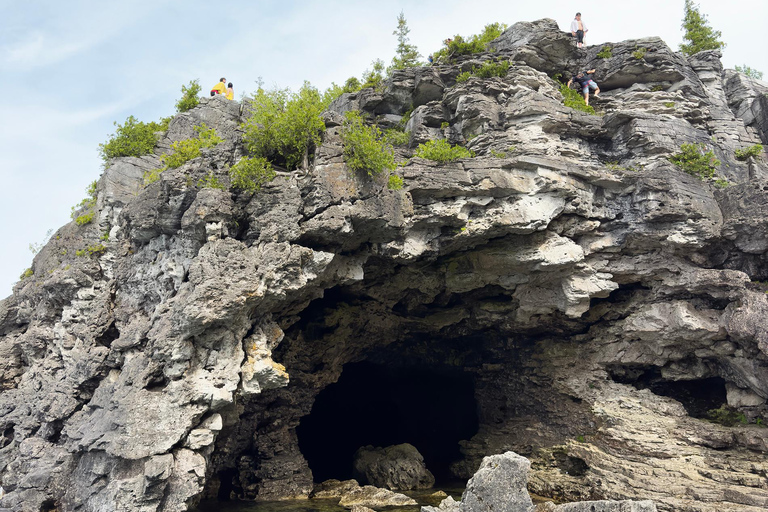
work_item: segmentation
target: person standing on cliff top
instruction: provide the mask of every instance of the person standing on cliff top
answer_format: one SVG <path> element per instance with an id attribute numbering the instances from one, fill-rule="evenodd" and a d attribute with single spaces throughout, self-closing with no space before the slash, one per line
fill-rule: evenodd
<path id="1" fill-rule="evenodd" d="M 211 96 L 214 96 L 220 94 L 226 94 L 226 78 L 222 77 L 218 83 L 211 89 Z"/>
<path id="2" fill-rule="evenodd" d="M 594 74 L 596 70 L 592 69 L 585 72 L 584 71 L 580 71 L 569 80 L 567 85 L 568 89 L 574 81 L 579 83 L 583 92 L 586 105 L 589 105 L 589 90 L 591 89 L 595 91 L 593 96 L 598 97 L 600 90 L 597 84 L 592 79 L 592 74 Z"/>
<path id="3" fill-rule="evenodd" d="M 226 93 L 226 97 L 229 101 L 234 99 L 234 94 L 233 85 L 230 81 L 227 85 Z"/>
<path id="4" fill-rule="evenodd" d="M 583 40 L 585 35 L 588 30 L 587 26 L 581 19 L 581 13 L 577 12 L 574 19 L 571 24 L 571 30 L 572 34 L 577 40 L 577 47 L 582 48 L 583 46 Z"/>

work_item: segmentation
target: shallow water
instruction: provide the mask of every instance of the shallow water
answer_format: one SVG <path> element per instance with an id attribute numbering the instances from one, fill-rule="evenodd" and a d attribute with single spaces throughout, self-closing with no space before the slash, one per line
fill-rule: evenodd
<path id="1" fill-rule="evenodd" d="M 222 501 L 211 500 L 202 502 L 195 512 L 348 512 L 348 509 L 338 505 L 338 499 L 304 499 L 300 500 L 266 501 L 262 502 Z M 464 488 L 456 487 L 437 487 L 432 489 L 417 491 L 407 491 L 401 492 L 413 498 L 420 504 L 418 506 L 398 507 L 390 507 L 385 510 L 389 512 L 419 512 L 421 505 L 429 505 L 436 506 L 445 498 L 431 498 L 430 495 L 441 490 L 458 501 L 461 497 Z"/>

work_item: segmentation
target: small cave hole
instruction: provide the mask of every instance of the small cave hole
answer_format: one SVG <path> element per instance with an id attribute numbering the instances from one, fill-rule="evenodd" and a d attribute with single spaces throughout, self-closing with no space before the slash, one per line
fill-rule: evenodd
<path id="1" fill-rule="evenodd" d="M 689 416 L 696 418 L 708 418 L 708 412 L 713 409 L 717 409 L 727 402 L 726 383 L 722 377 L 715 377 L 687 380 L 669 380 L 662 377 L 661 368 L 656 366 L 615 366 L 608 369 L 611 379 L 618 383 L 629 384 L 638 389 L 648 389 L 654 394 L 675 399 L 682 404 Z"/>
<path id="2" fill-rule="evenodd" d="M 3 448 L 8 445 L 13 441 L 15 436 L 14 431 L 14 424 L 8 424 L 4 429 L 2 433 L 2 438 L 0 438 L 0 448 Z"/>
<path id="3" fill-rule="evenodd" d="M 588 464 L 581 458 L 571 456 L 564 453 L 555 453 L 554 455 L 556 464 L 563 472 L 571 476 L 575 476 L 577 477 L 585 475 L 589 469 Z"/>
<path id="4" fill-rule="evenodd" d="M 309 414 L 302 419 L 297 429 L 299 446 L 311 469 L 316 483 L 332 478 L 342 480 L 352 478 L 353 456 L 359 448 L 368 445 L 382 447 L 404 443 L 409 443 L 416 447 L 425 459 L 425 464 L 439 483 L 451 481 L 449 465 L 460 458 L 459 441 L 469 439 L 478 432 L 477 407 L 474 396 L 474 382 L 472 377 L 459 370 L 426 366 L 397 366 L 360 362 L 345 365 L 339 380 L 319 393 Z"/>
<path id="5" fill-rule="evenodd" d="M 111 346 L 112 342 L 118 339 L 120 335 L 120 333 L 116 326 L 114 321 L 112 321 L 107 329 L 99 336 L 95 340 L 98 345 L 103 346 L 108 348 Z"/>

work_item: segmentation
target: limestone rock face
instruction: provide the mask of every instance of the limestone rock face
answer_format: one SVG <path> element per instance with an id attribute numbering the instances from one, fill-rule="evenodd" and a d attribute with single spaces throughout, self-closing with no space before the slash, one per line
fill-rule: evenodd
<path id="1" fill-rule="evenodd" d="M 662 512 L 755 512 L 767 509 L 768 397 L 768 227 L 768 166 L 764 155 L 738 161 L 735 151 L 768 140 L 766 84 L 722 68 L 717 51 L 684 57 L 653 38 L 611 44 L 611 58 L 597 58 L 600 47 L 578 49 L 551 19 L 513 25 L 495 43 L 495 52 L 460 57 L 450 64 L 399 70 L 380 88 L 340 96 L 324 115 L 326 131 L 308 169 L 280 176 L 256 193 L 197 186 L 211 174 L 229 187 L 228 169 L 246 153 L 238 126 L 249 113 L 240 103 L 205 97 L 197 108 L 175 117 L 151 156 L 114 159 L 99 180 L 92 224 L 63 226 L 33 260 L 32 271 L 0 305 L 0 478 L 2 510 L 188 511 L 205 496 L 250 500 L 308 497 L 316 478 L 350 478 L 349 469 L 325 468 L 323 457 L 315 458 L 300 425 L 349 366 L 364 362 L 386 369 L 467 378 L 474 407 L 475 426 L 444 449 L 431 447 L 432 434 L 410 442 L 447 477 L 470 479 L 486 456 L 513 450 L 530 460 L 529 490 L 566 501 L 651 499 Z M 342 114 L 358 108 L 382 126 L 397 126 L 405 113 L 411 142 L 396 149 L 404 188 L 389 190 L 386 177 L 355 174 L 345 166 L 340 135 Z M 204 122 L 225 140 L 145 188 L 142 173 L 159 165 L 160 155 Z M 565 107 L 553 74 L 595 68 L 602 91 L 593 116 Z M 668 159 L 687 143 L 702 143 L 716 154 L 721 187 L 679 170 Z M 443 164 L 413 157 L 416 144 L 437 138 L 468 147 L 477 157 Z M 460 73 L 499 58 L 513 61 L 506 76 L 457 82 Z M 448 425 L 414 410 L 400 415 L 439 434 Z M 400 444 L 363 439 L 350 450 L 345 468 L 359 446 Z"/>
<path id="2" fill-rule="evenodd" d="M 431 472 L 427 469 L 422 456 L 414 446 L 406 443 L 381 449 L 368 446 L 359 449 L 355 455 L 353 466 L 353 473 L 358 480 L 379 487 L 395 490 L 429 489 L 434 485 L 435 479 Z"/>

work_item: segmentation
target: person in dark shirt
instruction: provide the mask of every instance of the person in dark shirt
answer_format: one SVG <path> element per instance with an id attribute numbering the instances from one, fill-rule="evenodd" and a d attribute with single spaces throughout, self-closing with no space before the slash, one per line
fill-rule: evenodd
<path id="1" fill-rule="evenodd" d="M 594 96 L 597 97 L 600 91 L 599 87 L 592 78 L 592 74 L 595 74 L 595 68 L 587 71 L 580 71 L 570 79 L 567 85 L 569 88 L 574 81 L 579 83 L 584 95 L 585 103 L 589 106 L 589 91 L 590 89 L 594 90 Z"/>

